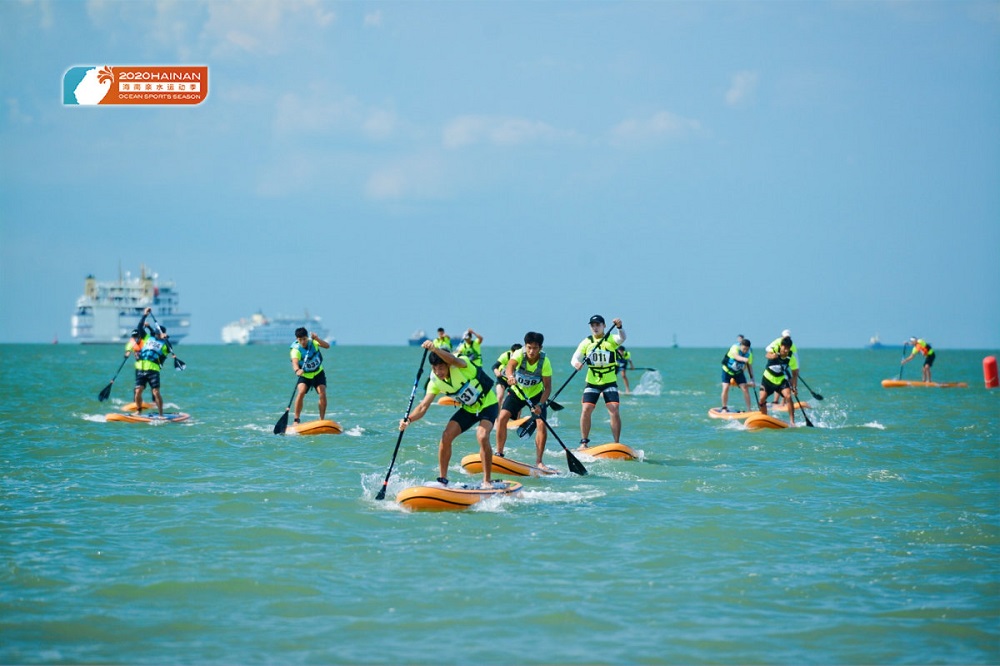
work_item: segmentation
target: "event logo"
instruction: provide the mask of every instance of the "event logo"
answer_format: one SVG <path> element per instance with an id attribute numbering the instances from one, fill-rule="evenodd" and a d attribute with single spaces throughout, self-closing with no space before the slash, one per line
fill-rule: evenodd
<path id="1" fill-rule="evenodd" d="M 208 94 L 208 66 L 113 66 L 74 66 L 66 71 L 63 78 L 63 104 L 68 105 L 196 105 L 205 100 Z"/>

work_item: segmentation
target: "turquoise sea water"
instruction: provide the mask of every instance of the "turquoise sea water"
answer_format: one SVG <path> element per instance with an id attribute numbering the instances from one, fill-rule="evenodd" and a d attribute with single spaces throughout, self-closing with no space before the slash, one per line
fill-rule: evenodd
<path id="1" fill-rule="evenodd" d="M 527 480 L 521 498 L 485 503 L 463 513 L 407 513 L 391 500 L 401 488 L 435 478 L 437 438 L 452 410 L 436 406 L 405 435 L 385 502 L 373 500 L 386 472 L 422 350 L 402 347 L 336 347 L 325 354 L 330 380 L 330 413 L 347 431 L 341 436 L 279 437 L 270 434 L 294 387 L 285 348 L 182 347 L 187 371 L 164 370 L 163 391 L 169 408 L 191 413 L 189 423 L 158 426 L 104 422 L 104 413 L 131 399 L 132 371 L 123 370 L 108 404 L 96 400 L 121 360 L 117 347 L 0 345 L 2 453 L 0 663 L 349 663 L 382 664 L 800 663 L 983 664 L 1000 662 L 1000 395 L 982 387 L 982 352 L 942 350 L 934 379 L 969 382 L 967 389 L 882 389 L 878 381 L 898 373 L 899 350 L 802 350 L 803 377 L 825 400 L 808 399 L 815 428 L 752 432 L 705 414 L 719 404 L 718 365 L 723 349 L 633 349 L 634 362 L 658 371 L 631 375 L 636 394 L 623 397 L 623 441 L 643 452 L 641 462 L 594 461 L 581 457 L 591 474 Z M 559 398 L 568 407 L 552 420 L 567 445 L 578 441 L 580 374 Z M 477 447 L 468 433 L 457 441 L 450 477 L 469 480 L 456 463 Z M 568 375 L 570 349 L 554 348 L 557 387 Z M 565 455 L 551 437 L 546 462 L 565 470 Z M 605 410 L 595 418 L 595 443 L 610 440 Z M 511 456 L 530 460 L 533 444 L 511 439 Z M 308 395 L 304 417 L 317 418 L 315 394 Z M 919 377 L 918 363 L 911 363 L 903 378 Z"/>

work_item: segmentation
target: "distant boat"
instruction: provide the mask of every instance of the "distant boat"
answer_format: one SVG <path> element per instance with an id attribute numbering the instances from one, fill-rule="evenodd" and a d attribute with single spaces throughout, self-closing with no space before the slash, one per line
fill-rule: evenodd
<path id="1" fill-rule="evenodd" d="M 426 335 L 424 329 L 418 329 L 412 334 L 408 340 L 409 346 L 419 346 L 429 339 Z"/>
<path id="2" fill-rule="evenodd" d="M 335 345 L 336 341 L 328 337 L 329 331 L 322 323 L 321 318 L 309 315 L 307 311 L 302 317 L 279 316 L 272 318 L 267 317 L 261 312 L 253 314 L 249 319 L 244 318 L 230 323 L 222 328 L 221 335 L 224 344 L 253 345 L 291 344 L 295 339 L 295 329 L 302 327 L 315 333 L 331 345 Z"/>
<path id="3" fill-rule="evenodd" d="M 880 341 L 878 332 L 870 338 L 869 342 L 866 346 L 867 349 L 878 350 L 886 347 Z"/>
<path id="4" fill-rule="evenodd" d="M 190 314 L 180 312 L 178 296 L 171 281 L 160 282 L 156 273 L 148 273 L 143 265 L 139 277 L 133 277 L 127 271 L 123 277 L 120 267 L 118 279 L 113 281 L 98 281 L 93 274 L 86 276 L 83 294 L 77 300 L 75 313 L 71 319 L 71 336 L 81 343 L 124 343 L 141 318 L 146 307 L 150 307 L 154 318 L 166 329 L 172 342 L 178 342 L 188 334 L 190 327 Z"/>

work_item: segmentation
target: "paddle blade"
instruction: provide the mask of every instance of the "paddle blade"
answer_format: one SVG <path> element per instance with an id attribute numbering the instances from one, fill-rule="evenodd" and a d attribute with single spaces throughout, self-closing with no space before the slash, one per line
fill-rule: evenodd
<path id="1" fill-rule="evenodd" d="M 174 359 L 174 366 L 176 370 L 181 371 L 186 370 L 186 364 L 178 358 L 176 356 Z"/>
<path id="2" fill-rule="evenodd" d="M 376 500 L 384 500 L 386 493 L 386 489 L 387 483 L 384 483 L 382 487 L 379 491 L 375 497 Z"/>
<path id="3" fill-rule="evenodd" d="M 286 431 L 289 415 L 288 409 L 286 410 L 278 420 L 275 425 L 272 432 L 276 435 L 282 435 Z"/>
<path id="4" fill-rule="evenodd" d="M 560 411 L 564 409 L 564 406 L 554 401 L 550 400 L 547 404 L 549 408 L 553 411 Z"/>
<path id="5" fill-rule="evenodd" d="M 517 431 L 519 438 L 523 438 L 530 435 L 534 433 L 537 427 L 537 423 L 535 419 L 532 419 L 527 422 L 519 427 Z"/>
<path id="6" fill-rule="evenodd" d="M 588 472 L 581 462 L 576 458 L 568 448 L 566 448 L 567 463 L 570 471 L 575 474 L 583 476 L 588 474 Z"/>
<path id="7" fill-rule="evenodd" d="M 814 392 L 811 392 L 814 399 L 819 400 L 817 401 L 821 401 L 825 398 L 822 395 Z"/>
<path id="8" fill-rule="evenodd" d="M 112 389 L 113 381 L 105 387 L 100 391 L 98 398 L 100 402 L 106 401 L 109 397 Z"/>

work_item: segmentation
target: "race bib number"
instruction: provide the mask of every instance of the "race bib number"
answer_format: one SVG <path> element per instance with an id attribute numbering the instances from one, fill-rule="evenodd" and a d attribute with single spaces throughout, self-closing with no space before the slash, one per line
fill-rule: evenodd
<path id="1" fill-rule="evenodd" d="M 477 403 L 481 394 L 479 388 L 470 381 L 464 384 L 454 396 L 459 402 L 467 406 L 471 406 Z"/>
<path id="2" fill-rule="evenodd" d="M 611 364 L 612 352 L 602 349 L 596 349 L 591 352 L 588 358 L 591 365 L 606 365 Z"/>
<path id="3" fill-rule="evenodd" d="M 301 366 L 304 372 L 314 372 L 320 368 L 322 361 L 321 357 L 318 355 L 313 355 L 308 357 L 302 362 Z"/>

